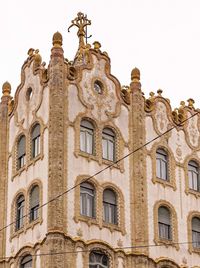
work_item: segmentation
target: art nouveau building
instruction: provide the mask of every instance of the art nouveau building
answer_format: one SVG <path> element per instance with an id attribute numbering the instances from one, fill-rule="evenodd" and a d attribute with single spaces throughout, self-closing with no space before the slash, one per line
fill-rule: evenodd
<path id="1" fill-rule="evenodd" d="M 145 97 L 141 89 L 140 74 L 138 68 L 132 69 L 130 86 L 122 87 L 116 77 L 111 74 L 110 60 L 106 52 L 102 52 L 100 43 L 95 42 L 92 47 L 84 42 L 85 27 L 91 23 L 80 12 L 72 24 L 78 26 L 79 47 L 74 60 L 70 62 L 65 59 L 62 43 L 62 36 L 58 32 L 54 34 L 50 62 L 46 69 L 38 50 L 30 49 L 26 60 L 21 69 L 21 81 L 13 99 L 11 95 L 11 87 L 8 82 L 4 83 L 0 107 L 0 261 L 0 267 L 16 268 L 20 267 L 85 268 L 175 268 L 182 267 L 195 268 L 200 267 L 200 117 L 192 99 L 188 99 L 188 104 L 181 102 L 180 108 L 172 110 L 169 100 L 163 97 L 161 89 L 155 94 L 151 92 L 149 98 Z"/>

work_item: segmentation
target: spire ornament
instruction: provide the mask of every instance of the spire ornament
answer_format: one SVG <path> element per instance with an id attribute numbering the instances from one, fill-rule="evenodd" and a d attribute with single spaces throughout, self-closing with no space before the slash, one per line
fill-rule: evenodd
<path id="1" fill-rule="evenodd" d="M 79 38 L 79 49 L 82 48 L 86 47 L 85 46 L 84 38 L 86 38 L 86 42 L 87 40 L 87 26 L 90 25 L 91 25 L 91 20 L 89 20 L 87 19 L 87 15 L 82 14 L 84 13 L 79 12 L 74 20 L 71 21 L 72 24 L 69 26 L 68 31 L 69 32 L 70 32 L 70 28 L 74 26 L 78 27 L 78 31 L 77 34 Z"/>

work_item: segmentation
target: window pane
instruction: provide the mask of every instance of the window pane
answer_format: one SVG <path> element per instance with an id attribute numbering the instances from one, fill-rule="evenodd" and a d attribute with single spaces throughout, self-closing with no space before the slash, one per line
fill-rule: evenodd
<path id="1" fill-rule="evenodd" d="M 160 159 L 156 159 L 156 176 L 159 178 L 161 178 L 161 164 Z"/>
<path id="2" fill-rule="evenodd" d="M 85 142 L 86 138 L 85 137 L 85 133 L 86 132 L 82 131 L 80 133 L 80 149 L 81 151 L 85 151 L 86 150 L 85 147 L 86 147 Z"/>
<path id="3" fill-rule="evenodd" d="M 104 253 L 98 252 L 92 252 L 90 253 L 89 262 L 89 267 L 92 268 L 109 268 L 109 263 L 108 258 Z"/>
<path id="4" fill-rule="evenodd" d="M 103 220 L 108 223 L 118 224 L 117 223 L 117 210 L 116 195 L 112 190 L 108 189 L 105 189 L 103 195 L 103 209 L 104 207 L 103 216 Z"/>
<path id="5" fill-rule="evenodd" d="M 83 215 L 90 217 L 94 217 L 95 199 L 94 192 L 94 188 L 91 184 L 87 183 L 82 183 L 80 187 L 80 213 Z"/>
<path id="6" fill-rule="evenodd" d="M 112 141 L 109 141 L 108 144 L 108 159 L 112 161 L 114 160 L 114 145 Z"/>
<path id="7" fill-rule="evenodd" d="M 37 186 L 35 186 L 32 190 L 30 194 L 30 221 L 32 221 L 38 218 L 38 214 L 39 202 L 39 187 Z"/>
<path id="8" fill-rule="evenodd" d="M 23 227 L 23 223 L 24 217 L 23 219 L 24 213 L 24 206 L 25 204 L 24 197 L 23 195 L 19 197 L 16 204 L 16 210 L 17 208 L 16 217 L 17 215 L 16 220 L 16 230 L 17 230 Z"/>
<path id="9" fill-rule="evenodd" d="M 18 143 L 18 158 L 25 154 L 25 136 L 23 135 L 20 139 Z"/>
<path id="10" fill-rule="evenodd" d="M 81 121 L 80 134 L 80 150 L 87 153 L 92 154 L 94 153 L 94 128 L 92 124 L 88 121 L 87 120 L 83 120 Z"/>
<path id="11" fill-rule="evenodd" d="M 102 137 L 102 157 L 109 160 L 114 161 L 115 157 L 115 135 L 113 131 L 110 129 L 106 128 L 103 130 Z"/>
<path id="12" fill-rule="evenodd" d="M 200 190 L 199 187 L 199 167 L 197 163 L 193 161 L 190 161 L 188 165 L 188 174 L 189 184 L 189 188 L 195 190 L 195 191 L 199 191 Z"/>
<path id="13" fill-rule="evenodd" d="M 162 149 L 158 149 L 156 152 L 156 176 L 161 179 L 166 180 L 168 179 L 168 164 L 167 153 Z"/>

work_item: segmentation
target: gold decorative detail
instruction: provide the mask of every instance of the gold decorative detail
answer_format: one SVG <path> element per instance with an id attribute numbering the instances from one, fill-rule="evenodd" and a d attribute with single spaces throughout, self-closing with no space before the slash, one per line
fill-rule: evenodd
<path id="1" fill-rule="evenodd" d="M 150 155 L 152 162 L 152 181 L 154 184 L 157 183 L 161 184 L 164 187 L 172 187 L 174 191 L 178 188 L 176 187 L 175 172 L 175 159 L 173 153 L 169 147 L 168 148 L 167 143 L 165 146 L 163 140 L 161 140 L 161 141 L 154 144 L 151 150 Z M 167 157 L 168 165 L 167 164 L 168 172 L 168 180 L 164 180 L 157 177 L 156 174 L 156 153 L 157 149 L 162 149 L 167 153 Z"/>
<path id="2" fill-rule="evenodd" d="M 31 48 L 30 48 L 27 53 L 29 57 L 33 56 L 35 49 Z"/>
<path id="3" fill-rule="evenodd" d="M 120 248 L 124 247 L 123 246 L 123 242 L 120 238 L 117 242 L 117 246 Z"/>
<path id="4" fill-rule="evenodd" d="M 155 97 L 155 93 L 154 92 L 150 92 L 149 95 L 150 95 L 149 99 L 146 99 L 145 102 L 145 111 L 147 112 L 151 112 L 154 108 L 155 104 L 154 106 Z"/>
<path id="5" fill-rule="evenodd" d="M 115 140 L 115 159 L 117 160 L 121 158 L 122 158 L 125 144 L 122 134 L 119 128 L 115 126 L 112 122 L 107 122 L 104 124 L 99 124 L 99 121 L 95 120 L 93 116 L 92 115 L 88 116 L 87 117 L 87 113 L 86 113 L 79 114 L 75 120 L 74 124 L 75 134 L 75 152 L 74 152 L 76 157 L 81 156 L 82 156 L 88 159 L 88 161 L 92 160 L 96 160 L 101 165 L 102 163 L 108 165 L 110 165 L 112 162 L 108 160 L 104 159 L 102 159 L 102 134 L 103 129 L 107 127 L 112 129 L 115 134 L 116 139 Z M 80 151 L 80 123 L 82 119 L 85 119 L 91 122 L 94 126 L 94 153 L 93 155 Z M 116 168 L 120 169 L 121 172 L 124 172 L 124 161 L 120 161 L 111 168 Z"/>
<path id="6" fill-rule="evenodd" d="M 121 95 L 124 101 L 129 105 L 130 105 L 130 87 L 128 86 L 124 86 L 126 85 L 122 86 L 121 91 Z"/>
<path id="7" fill-rule="evenodd" d="M 186 112 L 184 108 L 185 108 L 185 102 L 183 101 L 180 102 L 180 107 L 177 109 L 176 107 L 172 113 L 172 118 L 174 122 L 178 125 L 179 125 L 183 124 L 186 118 Z"/>
<path id="8" fill-rule="evenodd" d="M 140 70 L 139 69 L 135 67 L 132 71 L 131 74 L 131 78 L 132 82 L 139 82 L 140 80 Z"/>
<path id="9" fill-rule="evenodd" d="M 12 112 L 14 108 L 14 100 L 10 99 L 8 103 L 8 114 L 9 116 Z"/>
<path id="10" fill-rule="evenodd" d="M 162 244 L 167 247 L 171 246 L 176 248 L 176 250 L 179 250 L 178 237 L 178 227 L 177 214 L 175 209 L 168 201 L 164 200 L 160 200 L 156 202 L 154 206 L 154 241 L 156 245 L 162 245 Z M 159 237 L 158 216 L 158 208 L 162 206 L 163 206 L 169 209 L 171 217 L 171 232 L 172 238 L 171 240 L 163 239 Z"/>
<path id="11" fill-rule="evenodd" d="M 157 90 L 158 96 L 162 96 L 163 90 L 161 89 L 159 89 Z"/>
<path id="12" fill-rule="evenodd" d="M 194 109 L 194 105 L 195 101 L 191 98 L 190 98 L 186 101 L 188 102 L 188 106 L 190 109 Z"/>
<path id="13" fill-rule="evenodd" d="M 77 236 L 82 237 L 83 236 L 83 232 L 81 228 L 78 228 L 77 231 Z"/>
<path id="14" fill-rule="evenodd" d="M 94 49 L 98 51 L 101 47 L 101 46 L 100 42 L 96 41 L 92 44 L 94 45 Z"/>
<path id="15" fill-rule="evenodd" d="M 2 90 L 3 96 L 10 96 L 11 90 L 11 86 L 9 82 L 5 82 L 2 87 Z"/>
<path id="16" fill-rule="evenodd" d="M 195 154 L 197 153 L 193 153 L 193 154 L 186 158 L 185 162 L 184 163 L 184 170 L 185 176 L 184 174 L 185 180 L 185 192 L 187 195 L 190 194 L 194 195 L 196 198 L 200 198 L 200 192 L 194 190 L 189 187 L 189 180 L 188 169 L 188 165 L 190 161 L 194 161 L 195 162 L 200 166 L 200 161 L 197 155 Z"/>
<path id="17" fill-rule="evenodd" d="M 188 216 L 187 218 L 187 222 L 188 236 L 188 250 L 190 253 L 194 253 L 192 252 L 200 254 L 200 248 L 197 248 L 193 247 L 192 240 L 192 220 L 195 216 L 196 217 L 200 219 L 200 212 L 198 211 L 191 211 Z"/>
<path id="18" fill-rule="evenodd" d="M 78 27 L 78 31 L 77 34 L 79 38 L 79 48 L 84 47 L 85 47 L 84 38 L 85 36 L 86 38 L 86 27 L 90 25 L 91 25 L 91 21 L 87 19 L 87 15 L 82 14 L 84 13 L 79 12 L 77 15 L 77 17 L 73 20 L 70 22 L 73 23 L 69 26 L 68 31 L 69 32 L 71 27 L 75 26 Z"/>
<path id="19" fill-rule="evenodd" d="M 53 38 L 53 42 L 52 42 L 54 47 L 61 47 L 62 45 L 62 41 L 63 39 L 61 33 L 57 31 L 58 32 L 54 33 Z"/>
<path id="20" fill-rule="evenodd" d="M 36 49 L 35 51 L 34 60 L 36 65 L 39 66 L 40 66 L 42 62 L 42 58 L 40 54 L 39 53 L 39 49 Z"/>
<path id="21" fill-rule="evenodd" d="M 118 231 L 122 233 L 122 235 L 126 235 L 125 226 L 125 216 L 124 212 L 125 206 L 123 194 L 119 188 L 115 185 L 109 182 L 103 183 L 102 185 L 94 178 L 93 178 L 88 181 L 89 182 L 94 186 L 95 190 L 95 199 L 96 197 L 95 203 L 96 205 L 95 218 L 85 216 L 80 214 L 80 187 L 76 187 L 75 190 L 75 199 L 74 201 L 75 215 L 74 219 L 76 223 L 80 221 L 81 221 L 85 222 L 89 227 L 93 224 L 97 225 L 101 230 L 102 228 L 103 227 L 108 228 L 111 232 Z M 114 224 L 108 223 L 103 222 L 103 192 L 105 188 L 109 188 L 111 189 L 116 193 L 117 197 L 118 221 L 118 225 Z M 88 175 L 79 175 L 74 185 L 78 185 L 90 176 Z"/>

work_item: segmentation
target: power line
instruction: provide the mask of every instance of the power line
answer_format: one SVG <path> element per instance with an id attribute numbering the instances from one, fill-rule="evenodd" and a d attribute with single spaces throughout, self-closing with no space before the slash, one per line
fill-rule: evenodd
<path id="1" fill-rule="evenodd" d="M 41 256 L 39 257 L 46 256 L 64 255 L 67 254 L 75 254 L 80 253 L 91 252 L 96 249 L 91 249 L 93 250 L 84 250 L 66 251 L 53 252 L 41 253 L 31 255 L 32 257 L 36 257 Z M 152 244 L 148 245 L 133 246 L 119 247 L 113 248 L 113 250 L 118 251 L 128 249 L 134 249 L 147 248 L 160 247 L 166 245 L 164 244 Z M 168 244 L 170 246 L 181 245 L 196 244 L 193 242 L 172 242 Z M 12 258 L 13 256 L 8 257 L 8 256 L 4 257 L 1 257 L 0 260 L 4 260 Z M 17 256 L 17 258 L 21 258 L 25 257 L 24 254 L 22 255 Z"/>
<path id="2" fill-rule="evenodd" d="M 154 141 L 165 135 L 177 127 L 175 126 L 173 126 L 157 136 L 156 137 L 137 148 L 121 158 L 115 161 L 109 165 L 104 168 L 100 170 L 94 174 L 83 180 L 85 182 L 91 179 L 108 169 L 112 167 L 126 158 L 130 156 L 148 145 Z M 64 195 L 75 189 L 76 187 L 80 186 L 83 181 L 80 181 L 82 182 L 76 184 L 72 187 L 53 198 L 48 201 L 40 206 L 39 205 L 38 210 L 42 208 L 52 202 L 58 199 Z M 31 212 L 29 212 L 21 217 L 5 226 L 0 229 L 0 232 L 12 225 L 17 223 L 19 220 L 24 218 L 30 216 Z M 186 122 L 195 116 L 199 114 L 199 112 L 197 112 L 195 113 L 181 122 L 181 124 L 177 124 L 178 127 L 180 127 Z"/>

